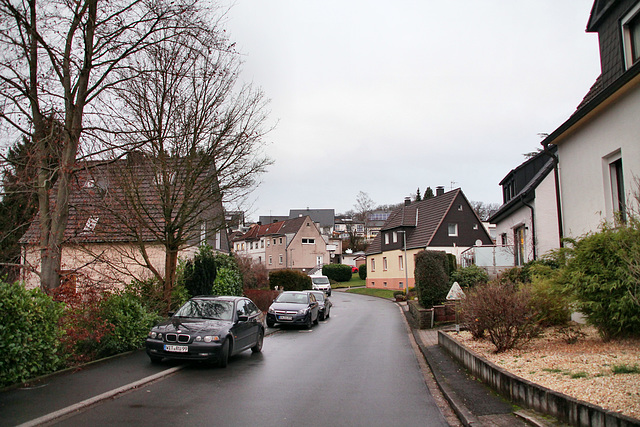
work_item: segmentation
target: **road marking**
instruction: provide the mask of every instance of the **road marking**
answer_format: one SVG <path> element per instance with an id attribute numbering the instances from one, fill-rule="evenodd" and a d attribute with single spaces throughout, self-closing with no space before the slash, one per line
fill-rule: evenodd
<path id="1" fill-rule="evenodd" d="M 103 400 L 109 399 L 133 389 L 137 388 L 174 373 L 181 369 L 186 365 L 181 365 L 163 371 L 153 375 L 149 376 L 137 381 L 93 397 L 51 413 L 21 424 L 16 427 L 30 427 L 39 425 L 50 422 L 76 411 L 86 408 Z"/>

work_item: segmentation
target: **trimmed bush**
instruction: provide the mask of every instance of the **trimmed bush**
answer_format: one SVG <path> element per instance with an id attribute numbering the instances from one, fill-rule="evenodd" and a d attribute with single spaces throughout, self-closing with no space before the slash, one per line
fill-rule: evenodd
<path id="1" fill-rule="evenodd" d="M 415 271 L 415 275 L 416 285 L 419 302 L 423 307 L 428 308 L 441 303 L 445 299 L 449 289 L 448 277 L 446 273 L 448 266 L 448 260 L 445 252 L 424 250 L 418 253 L 415 259 L 416 264 Z"/>
<path id="2" fill-rule="evenodd" d="M 270 288 L 275 290 L 276 286 L 285 291 L 295 291 L 310 290 L 312 286 L 311 278 L 306 274 L 296 270 L 288 269 L 282 269 L 284 270 L 271 271 L 269 274 L 269 280 Z"/>
<path id="3" fill-rule="evenodd" d="M 21 283 L 6 283 L 0 280 L 0 355 L 0 387 L 22 382 L 31 378 L 52 372 L 64 365 L 64 354 L 61 350 L 60 339 L 60 332 L 57 326 L 63 311 L 61 304 L 55 302 L 39 289 L 27 290 Z"/>
<path id="4" fill-rule="evenodd" d="M 111 330 L 103 337 L 98 346 L 97 353 L 97 357 L 104 357 L 138 349 L 144 345 L 145 338 L 150 329 L 158 319 L 158 315 L 147 311 L 140 301 L 138 297 L 131 293 L 123 292 L 108 295 L 102 302 L 101 309 L 101 316 L 105 321 L 113 326 Z"/>
<path id="5" fill-rule="evenodd" d="M 533 309 L 538 313 L 538 322 L 543 326 L 561 326 L 566 324 L 570 320 L 571 312 L 571 299 L 563 285 L 558 282 L 560 271 L 542 263 L 534 265 L 529 268 L 531 283 L 526 285 L 530 290 Z"/>
<path id="6" fill-rule="evenodd" d="M 458 269 L 457 262 L 455 255 L 448 253 L 446 254 L 448 262 L 447 274 L 450 278 L 454 272 Z"/>
<path id="7" fill-rule="evenodd" d="M 365 264 L 361 264 L 359 267 L 358 271 L 359 277 L 362 280 L 366 280 L 367 274 L 367 265 Z"/>
<path id="8" fill-rule="evenodd" d="M 469 288 L 482 283 L 486 283 L 489 281 L 489 277 L 486 271 L 482 268 L 475 265 L 472 265 L 467 267 L 463 267 L 455 270 L 450 277 L 450 284 L 457 282 L 463 288 Z"/>
<path id="9" fill-rule="evenodd" d="M 164 300 L 163 285 L 155 278 L 151 278 L 143 281 L 134 280 L 125 287 L 125 292 L 129 293 L 135 296 L 144 307 L 147 312 L 154 313 L 159 315 L 166 314 L 166 301 Z M 171 305 L 169 311 L 175 311 L 187 301 L 190 297 L 189 292 L 183 284 L 181 272 L 180 272 L 172 290 Z M 186 264 L 182 263 L 183 268 Z"/>
<path id="10" fill-rule="evenodd" d="M 352 276 L 352 270 L 351 266 L 340 264 L 329 264 L 323 266 L 322 271 L 322 275 L 326 276 L 331 280 L 338 282 L 347 282 L 351 280 Z"/>
<path id="11" fill-rule="evenodd" d="M 237 269 L 226 267 L 218 267 L 217 276 L 212 287 L 212 295 L 218 295 L 241 296 L 243 291 L 242 286 L 242 277 Z"/>

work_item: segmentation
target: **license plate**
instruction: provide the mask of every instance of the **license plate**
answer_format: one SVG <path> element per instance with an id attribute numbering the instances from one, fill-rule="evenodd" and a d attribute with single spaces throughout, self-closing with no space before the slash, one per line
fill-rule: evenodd
<path id="1" fill-rule="evenodd" d="M 289 321 L 293 320 L 293 317 L 291 316 L 279 316 L 278 319 L 281 320 L 289 320 Z"/>
<path id="2" fill-rule="evenodd" d="M 184 353 L 188 352 L 188 346 L 168 345 L 164 345 L 164 350 L 170 352 L 177 352 Z"/>

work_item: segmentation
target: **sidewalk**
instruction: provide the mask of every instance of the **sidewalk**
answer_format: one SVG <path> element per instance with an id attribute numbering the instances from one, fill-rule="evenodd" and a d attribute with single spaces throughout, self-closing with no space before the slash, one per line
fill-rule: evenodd
<path id="1" fill-rule="evenodd" d="M 445 351 L 438 344 L 438 331 L 452 326 L 437 329 L 412 329 L 415 339 L 431 370 L 440 390 L 464 426 L 512 426 L 516 427 L 525 426 L 547 426 L 558 425 L 542 419 L 535 414 L 528 411 L 517 410 L 508 402 L 498 396 L 482 383 L 469 376 L 465 370 Z M 410 325 L 412 320 L 406 304 L 401 304 Z"/>

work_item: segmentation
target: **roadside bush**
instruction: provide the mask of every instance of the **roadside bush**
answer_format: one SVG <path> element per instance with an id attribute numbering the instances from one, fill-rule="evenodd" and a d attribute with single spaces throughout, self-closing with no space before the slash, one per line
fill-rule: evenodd
<path id="1" fill-rule="evenodd" d="M 640 335 L 640 290 L 638 278 L 634 273 L 634 267 L 640 263 L 640 227 L 637 220 L 632 219 L 629 225 L 619 225 L 616 229 L 605 225 L 600 232 L 589 234 L 579 240 L 571 241 L 571 247 L 567 249 L 568 254 L 566 267 L 563 272 L 563 279 L 567 286 L 574 294 L 577 300 L 577 309 L 586 316 L 588 322 L 596 327 L 604 339 L 635 335 Z"/>
<path id="2" fill-rule="evenodd" d="M 331 280 L 338 282 L 346 282 L 351 280 L 352 276 L 352 271 L 351 266 L 340 264 L 329 264 L 323 266 L 322 271 L 322 275 L 326 276 Z"/>
<path id="3" fill-rule="evenodd" d="M 67 361 L 70 366 L 95 360 L 98 356 L 100 348 L 100 341 L 113 329 L 113 325 L 105 320 L 100 309 L 104 295 L 100 290 L 90 286 L 83 286 L 81 292 L 64 287 L 57 288 L 53 294 L 54 300 L 62 302 L 64 306 L 64 312 L 59 321 L 60 328 L 64 331 L 61 338 L 64 353 L 67 355 Z"/>
<path id="4" fill-rule="evenodd" d="M 218 267 L 218 272 L 212 287 L 212 295 L 220 295 L 241 296 L 243 291 L 242 286 L 242 277 L 237 269 L 230 268 L 225 266 L 226 267 Z"/>
<path id="5" fill-rule="evenodd" d="M 530 274 L 531 284 L 525 285 L 530 289 L 532 306 L 538 317 L 538 321 L 543 327 L 564 325 L 570 320 L 571 312 L 571 299 L 563 285 L 558 282 L 560 271 L 544 264 L 537 264 L 530 267 Z"/>
<path id="6" fill-rule="evenodd" d="M 97 357 L 104 357 L 141 348 L 144 344 L 145 337 L 152 326 L 160 318 L 157 314 L 147 311 L 136 294 L 125 292 L 118 292 L 107 296 L 103 299 L 100 309 L 102 318 L 113 327 L 107 332 L 99 343 L 97 350 Z"/>
<path id="7" fill-rule="evenodd" d="M 487 283 L 489 279 L 488 273 L 482 268 L 475 265 L 469 265 L 471 266 L 459 268 L 455 270 L 450 277 L 449 283 L 450 285 L 456 282 L 463 288 L 470 288 L 475 286 L 478 284 Z"/>
<path id="8" fill-rule="evenodd" d="M 263 264 L 255 261 L 248 257 L 244 257 L 236 256 L 238 266 L 243 278 L 243 289 L 259 289 L 268 288 L 268 270 Z"/>
<path id="9" fill-rule="evenodd" d="M 135 295 L 138 300 L 144 307 L 146 312 L 154 313 L 160 315 L 166 314 L 167 306 L 163 293 L 163 286 L 156 278 L 151 278 L 141 281 L 135 280 L 125 286 L 125 292 Z M 190 298 L 189 292 L 185 287 L 181 279 L 181 274 L 178 274 L 172 291 L 171 304 L 168 311 L 175 311 Z"/>
<path id="10" fill-rule="evenodd" d="M 193 259 L 186 261 L 183 272 L 183 276 L 181 280 L 191 297 L 199 295 L 208 295 L 212 294 L 212 289 L 217 273 L 216 257 L 212 248 L 207 245 L 202 245 L 198 250 Z"/>
<path id="11" fill-rule="evenodd" d="M 541 329 L 536 321 L 537 315 L 532 306 L 530 293 L 526 288 L 520 289 L 513 285 L 502 283 L 498 281 L 494 281 L 487 284 L 480 285 L 470 290 L 461 304 L 461 316 L 462 324 L 469 329 L 475 338 L 480 338 L 486 333 L 496 349 L 496 353 L 502 352 L 528 341 L 538 335 Z"/>
<path id="12" fill-rule="evenodd" d="M 266 313 L 269 307 L 273 301 L 279 294 L 279 292 L 274 290 L 256 289 L 244 289 L 244 295 L 252 300 L 261 311 Z"/>
<path id="13" fill-rule="evenodd" d="M 28 290 L 20 283 L 10 283 L 0 280 L 0 355 L 0 387 L 22 382 L 34 377 L 55 371 L 64 364 L 64 354 L 61 350 L 60 331 L 57 326 L 63 310 L 61 304 L 57 303 L 39 289 Z"/>
<path id="14" fill-rule="evenodd" d="M 306 274 L 296 270 L 288 269 L 282 269 L 284 270 L 271 271 L 269 274 L 269 280 L 270 288 L 275 290 L 276 286 L 285 291 L 295 291 L 310 290 L 312 287 L 311 278 Z"/>
<path id="15" fill-rule="evenodd" d="M 448 277 L 446 273 L 448 265 L 448 261 L 445 252 L 437 251 L 429 251 L 425 250 L 418 253 L 415 259 L 416 264 L 415 271 L 415 276 L 418 298 L 421 305 L 427 309 L 442 302 L 446 297 L 449 288 L 448 283 Z"/>
<path id="16" fill-rule="evenodd" d="M 366 264 L 361 264 L 358 269 L 359 278 L 362 280 L 366 280 L 367 275 L 367 271 Z"/>

